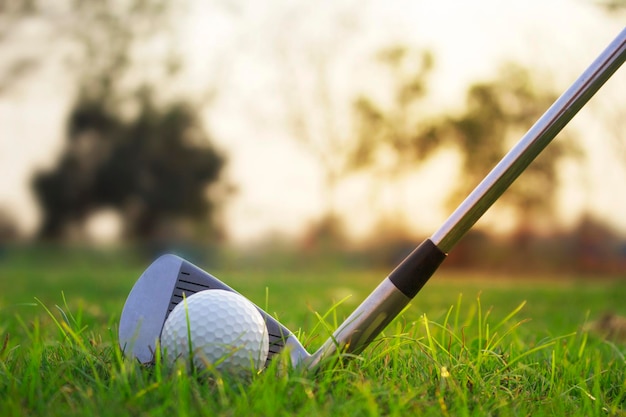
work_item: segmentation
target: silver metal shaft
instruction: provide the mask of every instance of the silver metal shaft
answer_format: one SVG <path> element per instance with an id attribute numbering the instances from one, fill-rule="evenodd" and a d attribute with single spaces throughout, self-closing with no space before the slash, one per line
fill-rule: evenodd
<path id="1" fill-rule="evenodd" d="M 354 312 L 349 316 L 333 334 L 309 359 L 308 366 L 312 368 L 318 365 L 323 358 L 327 358 L 339 351 L 357 354 L 371 342 L 386 326 L 391 320 L 397 316 L 411 300 L 399 290 L 387 277 Z"/>
<path id="2" fill-rule="evenodd" d="M 590 66 L 572 85 L 544 114 L 452 214 L 430 239 L 441 251 L 448 253 L 462 237 L 550 142 L 623 63 L 626 58 L 626 27 Z"/>

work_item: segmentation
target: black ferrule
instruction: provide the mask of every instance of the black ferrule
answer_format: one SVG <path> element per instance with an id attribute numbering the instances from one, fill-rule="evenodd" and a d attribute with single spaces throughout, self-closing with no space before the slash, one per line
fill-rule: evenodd
<path id="1" fill-rule="evenodd" d="M 426 283 L 446 257 L 448 255 L 441 251 L 430 239 L 426 239 L 391 272 L 389 278 L 400 291 L 410 298 L 413 298 Z"/>

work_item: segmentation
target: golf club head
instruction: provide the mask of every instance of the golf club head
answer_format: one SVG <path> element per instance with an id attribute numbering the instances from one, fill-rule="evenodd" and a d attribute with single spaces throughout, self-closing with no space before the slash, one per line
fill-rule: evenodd
<path id="1" fill-rule="evenodd" d="M 174 255 L 163 255 L 153 262 L 143 273 L 133 287 L 125 303 L 120 320 L 119 329 L 119 342 L 123 352 L 136 358 L 140 363 L 151 363 L 166 319 L 177 304 L 183 300 L 183 296 L 188 297 L 199 291 L 218 289 L 237 292 L 213 276 L 187 261 Z M 269 353 L 265 366 L 269 365 L 273 357 L 287 348 L 293 367 L 310 356 L 291 331 L 257 306 L 265 321 L 269 337 Z"/>

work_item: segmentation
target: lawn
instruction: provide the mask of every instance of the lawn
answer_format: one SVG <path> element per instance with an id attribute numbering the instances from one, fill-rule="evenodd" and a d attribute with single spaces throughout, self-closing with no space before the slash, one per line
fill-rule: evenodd
<path id="1" fill-rule="evenodd" d="M 0 415 L 148 415 L 152 416 L 221 415 L 326 415 L 331 416 L 392 415 L 571 415 L 626 416 L 626 344 L 587 330 L 588 324 L 608 310 L 626 316 L 626 281 L 599 277 L 497 276 L 443 270 L 437 273 L 402 315 L 361 355 L 347 360 L 340 358 L 314 372 L 299 369 L 281 370 L 279 364 L 247 379 L 207 371 L 188 374 L 184 369 L 168 367 L 161 363 L 146 368 L 122 356 L 116 342 L 118 321 L 126 295 L 148 262 L 117 253 L 51 250 L 39 251 L 5 251 L 0 262 Z M 325 264 L 266 262 L 246 263 L 231 255 L 226 262 L 199 261 L 202 266 L 274 315 L 295 332 L 311 352 L 328 337 L 328 331 L 352 311 L 389 271 Z"/>

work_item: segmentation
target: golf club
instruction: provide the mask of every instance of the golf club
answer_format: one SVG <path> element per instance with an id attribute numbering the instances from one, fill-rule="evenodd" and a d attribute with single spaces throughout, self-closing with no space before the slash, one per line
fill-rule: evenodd
<path id="1" fill-rule="evenodd" d="M 555 102 L 447 219 L 441 227 L 407 256 L 357 308 L 314 354 L 309 354 L 292 332 L 260 308 L 259 310 L 265 319 L 270 337 L 270 351 L 267 362 L 287 348 L 292 365 L 314 367 L 337 352 L 358 354 L 389 324 L 420 290 L 443 261 L 449 252 L 465 234 L 623 63 L 626 58 L 626 27 L 574 83 Z M 119 331 L 120 346 L 127 355 L 132 355 L 143 363 L 151 363 L 166 317 L 184 297 L 205 289 L 234 290 L 203 270 L 174 255 L 163 255 L 147 268 L 135 284 L 127 299 L 120 318 Z"/>

